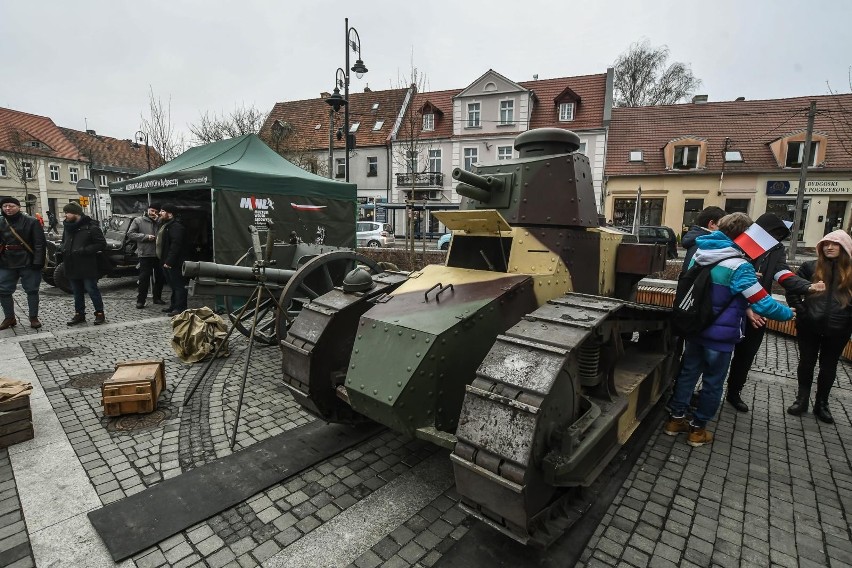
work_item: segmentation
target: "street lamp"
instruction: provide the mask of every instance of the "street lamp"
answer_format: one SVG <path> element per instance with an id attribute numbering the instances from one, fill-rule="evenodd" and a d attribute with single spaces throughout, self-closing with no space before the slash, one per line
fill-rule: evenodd
<path id="1" fill-rule="evenodd" d="M 340 106 L 344 106 L 344 121 L 345 151 L 344 161 L 345 181 L 349 183 L 349 152 L 350 148 L 349 127 L 349 108 L 348 104 L 350 77 L 350 50 L 357 52 L 358 57 L 355 63 L 351 68 L 359 79 L 368 71 L 361 58 L 361 43 L 359 34 L 354 27 L 349 27 L 348 18 L 345 18 L 345 67 L 337 70 L 343 72 L 343 80 L 344 94 L 341 100 L 338 84 L 338 78 L 336 74 L 334 93 L 326 101 L 335 111 L 339 110 Z"/>
<path id="2" fill-rule="evenodd" d="M 144 142 L 146 155 L 147 167 L 147 171 L 151 170 L 150 156 L 149 147 L 149 141 L 148 134 L 143 132 L 140 130 L 135 133 L 134 148 L 138 148 L 140 143 Z"/>

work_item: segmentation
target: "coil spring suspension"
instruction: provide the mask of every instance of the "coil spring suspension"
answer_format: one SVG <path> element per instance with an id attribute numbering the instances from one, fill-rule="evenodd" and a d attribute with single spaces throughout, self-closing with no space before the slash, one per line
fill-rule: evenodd
<path id="1" fill-rule="evenodd" d="M 594 386 L 598 384 L 599 380 L 599 366 L 600 362 L 601 346 L 599 342 L 598 341 L 588 342 L 578 348 L 578 366 L 580 381 L 583 386 Z"/>

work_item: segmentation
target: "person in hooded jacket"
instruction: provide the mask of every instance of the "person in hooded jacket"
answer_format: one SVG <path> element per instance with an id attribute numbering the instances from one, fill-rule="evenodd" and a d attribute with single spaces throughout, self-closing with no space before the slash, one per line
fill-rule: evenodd
<path id="1" fill-rule="evenodd" d="M 835 380 L 838 361 L 852 334 L 852 239 L 844 230 L 836 230 L 824 236 L 817 244 L 817 260 L 804 262 L 796 273 L 801 277 L 812 282 L 825 282 L 825 291 L 804 296 L 792 294 L 788 296 L 788 302 L 797 310 L 797 341 L 799 349 L 799 362 L 797 370 L 798 390 L 796 401 L 786 410 L 789 414 L 798 416 L 807 411 L 816 363 L 820 362 L 813 412 L 817 419 L 830 424 L 835 422 L 828 407 L 828 397 Z"/>
<path id="2" fill-rule="evenodd" d="M 790 235 L 789 227 L 777 216 L 771 213 L 764 213 L 755 222 L 779 243 L 751 262 L 762 287 L 771 294 L 773 282 L 778 282 L 788 294 L 806 295 L 810 292 L 824 290 L 824 283 L 813 283 L 794 274 L 786 262 L 786 250 L 781 242 Z M 745 327 L 743 340 L 736 345 L 727 381 L 728 388 L 726 399 L 739 412 L 748 412 L 750 407 L 742 400 L 741 392 L 746 382 L 748 374 L 765 334 L 767 319 L 747 309 L 747 323 Z"/>
<path id="3" fill-rule="evenodd" d="M 12 296 L 19 280 L 27 296 L 30 326 L 35 329 L 42 327 L 39 317 L 39 290 L 45 255 L 46 240 L 44 233 L 36 219 L 22 213 L 19 200 L 13 197 L 5 197 L 0 202 L 0 263 L 0 301 L 4 318 L 0 324 L 0 330 L 5 330 L 18 324 L 14 312 L 14 302 Z"/>
<path id="4" fill-rule="evenodd" d="M 75 315 L 67 323 L 68 327 L 86 322 L 84 293 L 88 294 L 94 309 L 94 325 L 100 325 L 105 323 L 104 305 L 98 285 L 99 272 L 98 255 L 108 247 L 102 231 L 97 222 L 85 215 L 81 206 L 75 202 L 70 202 L 63 207 L 65 215 L 63 234 L 61 244 L 62 256 L 66 275 L 70 282 L 74 297 Z"/>
<path id="5" fill-rule="evenodd" d="M 686 251 L 682 270 L 682 274 L 686 272 L 697 249 L 696 239 L 701 236 L 707 235 L 718 229 L 718 223 L 720 219 L 726 215 L 726 212 L 718 206 L 708 206 L 701 211 L 696 218 L 696 224 L 691 227 L 687 232 L 682 235 L 680 244 Z"/>
<path id="6" fill-rule="evenodd" d="M 755 312 L 767 318 L 785 321 L 794 318 L 792 310 L 774 300 L 758 282 L 754 269 L 733 241 L 753 223 L 744 213 L 733 213 L 719 220 L 719 230 L 697 238 L 698 249 L 693 257 L 692 263 L 706 266 L 719 262 L 710 271 L 711 283 L 710 301 L 717 316 L 714 322 L 696 336 L 686 338 L 681 368 L 668 404 L 670 418 L 664 427 L 664 433 L 674 436 L 680 433 L 688 433 L 687 443 L 695 448 L 712 442 L 714 436 L 706 428 L 706 423 L 713 419 L 720 405 L 725 379 L 735 345 L 741 340 L 745 323 L 746 309 L 750 304 Z M 690 421 L 686 416 L 698 378 L 703 380 L 695 410 Z"/>

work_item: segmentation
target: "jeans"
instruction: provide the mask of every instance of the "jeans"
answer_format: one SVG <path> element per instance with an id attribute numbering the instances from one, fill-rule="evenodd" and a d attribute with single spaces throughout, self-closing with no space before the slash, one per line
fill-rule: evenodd
<path id="1" fill-rule="evenodd" d="M 153 278 L 153 299 L 157 300 L 161 299 L 164 282 L 164 277 L 163 270 L 159 261 L 156 257 L 139 257 L 140 268 L 138 289 L 137 302 L 144 303 L 146 299 L 151 281 Z"/>
<path id="2" fill-rule="evenodd" d="M 732 352 L 722 352 L 707 348 L 699 344 L 687 341 L 685 347 L 681 369 L 675 383 L 673 394 L 668 405 L 668 409 L 673 417 L 683 417 L 688 410 L 694 389 L 699 379 L 702 378 L 702 384 L 696 408 L 691 422 L 694 427 L 704 427 L 706 423 L 713 419 L 720 405 L 725 379 L 732 356 Z"/>
<path id="3" fill-rule="evenodd" d="M 186 287 L 187 282 L 181 272 L 181 267 L 163 268 L 163 271 L 172 291 L 170 301 L 170 311 L 175 312 L 181 312 L 187 309 L 187 297 L 188 295 Z"/>
<path id="4" fill-rule="evenodd" d="M 817 391 L 815 399 L 819 401 L 827 401 L 829 393 L 835 381 L 837 365 L 844 348 L 849 338 L 848 334 L 836 333 L 830 333 L 822 334 L 800 329 L 796 331 L 800 358 L 797 370 L 797 375 L 800 393 L 810 392 L 812 386 L 814 371 L 818 359 L 819 362 L 819 371 L 817 379 Z"/>
<path id="5" fill-rule="evenodd" d="M 760 348 L 766 329 L 765 325 L 758 328 L 753 328 L 748 320 L 747 322 L 743 340 L 736 346 L 730 368 L 730 372 L 727 380 L 729 397 L 732 394 L 739 394 L 746 382 L 749 371 L 756 355 Z"/>
<path id="6" fill-rule="evenodd" d="M 39 290 L 42 274 L 40 266 L 33 268 L 19 268 L 15 269 L 5 268 L 0 268 L 0 303 L 4 315 L 4 319 L 14 317 L 14 304 L 12 296 L 20 279 L 22 287 L 27 295 L 28 309 L 30 318 L 38 317 L 39 309 Z"/>
<path id="7" fill-rule="evenodd" d="M 85 301 L 84 292 L 89 294 L 95 313 L 104 312 L 104 306 L 101 294 L 98 287 L 96 278 L 88 278 L 86 279 L 70 279 L 70 282 L 74 298 L 74 307 L 77 314 L 85 315 Z"/>

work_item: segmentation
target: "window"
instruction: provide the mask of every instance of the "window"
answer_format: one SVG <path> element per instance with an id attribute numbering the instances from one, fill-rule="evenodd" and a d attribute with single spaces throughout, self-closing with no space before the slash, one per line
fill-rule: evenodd
<path id="1" fill-rule="evenodd" d="M 663 203 L 663 198 L 657 199 L 641 199 L 641 209 L 639 217 L 639 224 L 649 226 L 661 226 Z M 636 200 L 635 198 L 614 199 L 614 211 L 613 220 L 615 225 L 633 225 Z"/>
<path id="2" fill-rule="evenodd" d="M 480 112 L 481 106 L 479 102 L 475 103 L 470 103 L 467 105 L 468 113 L 467 127 L 472 128 L 476 127 L 477 128 L 481 126 L 480 117 Z"/>
<path id="3" fill-rule="evenodd" d="M 424 113 L 423 116 L 423 120 L 422 131 L 434 131 L 434 113 Z"/>
<path id="4" fill-rule="evenodd" d="M 376 177 L 378 174 L 378 161 L 377 157 L 371 156 L 367 156 L 367 177 Z"/>
<path id="5" fill-rule="evenodd" d="M 59 165 L 52 164 L 49 165 L 49 169 L 50 181 L 58 182 L 60 178 L 60 169 Z"/>
<path id="6" fill-rule="evenodd" d="M 428 154 L 429 164 L 429 172 L 434 173 L 438 173 L 442 172 L 442 149 L 430 149 Z"/>
<path id="7" fill-rule="evenodd" d="M 350 125 L 350 129 L 349 132 L 351 133 L 356 133 L 360 125 L 360 122 L 355 122 Z"/>
<path id="8" fill-rule="evenodd" d="M 586 142 L 581 142 L 580 144 L 580 148 L 576 152 L 584 155 L 586 155 L 586 149 L 587 147 Z"/>
<path id="9" fill-rule="evenodd" d="M 505 100 L 500 102 L 500 125 L 510 125 L 514 123 L 514 100 Z"/>
<path id="10" fill-rule="evenodd" d="M 743 162 L 742 152 L 738 150 L 730 150 L 724 152 L 724 162 Z"/>
<path id="11" fill-rule="evenodd" d="M 34 141 L 30 141 L 23 145 L 35 148 L 47 148 L 47 146 L 43 144 L 39 141 L 33 140 Z"/>
<path id="12" fill-rule="evenodd" d="M 677 146 L 674 150 L 674 158 L 673 169 L 693 169 L 697 168 L 699 148 L 698 146 Z"/>
<path id="13" fill-rule="evenodd" d="M 406 163 L 407 173 L 416 173 L 418 170 L 418 166 L 419 158 L 418 151 L 414 150 L 408 150 L 406 157 Z"/>
<path id="14" fill-rule="evenodd" d="M 683 232 L 688 231 L 690 227 L 696 224 L 696 219 L 698 215 L 704 207 L 704 199 L 685 199 L 684 205 L 683 222 Z"/>
<path id="15" fill-rule="evenodd" d="M 374 125 L 373 130 L 374 131 L 376 131 L 381 130 L 382 126 L 383 128 L 384 120 L 377 120 Z"/>
<path id="16" fill-rule="evenodd" d="M 79 179 L 79 171 L 78 167 L 74 167 L 73 166 L 69 167 L 69 174 L 70 182 L 75 183 L 77 183 Z"/>
<path id="17" fill-rule="evenodd" d="M 766 212 L 775 214 L 783 221 L 793 221 L 796 207 L 796 199 L 767 199 Z M 807 215 L 810 199 L 804 199 L 803 204 L 800 230 L 798 237 L 799 242 L 804 242 L 804 236 L 808 215 Z"/>
<path id="18" fill-rule="evenodd" d="M 33 179 L 33 167 L 31 162 L 23 162 L 21 163 L 25 179 Z"/>
<path id="19" fill-rule="evenodd" d="M 7 177 L 7 163 L 5 159 L 0 159 L 0 177 Z"/>
<path id="20" fill-rule="evenodd" d="M 513 150 L 512 146 L 497 146 L 497 160 L 508 160 L 512 159 L 512 150 Z"/>
<path id="21" fill-rule="evenodd" d="M 629 161 L 632 162 L 642 162 L 643 160 L 643 151 L 641 150 L 631 150 L 629 153 Z"/>
<path id="22" fill-rule="evenodd" d="M 464 169 L 468 171 L 472 171 L 472 166 L 478 162 L 478 148 L 464 148 Z"/>
<path id="23" fill-rule="evenodd" d="M 335 161 L 336 168 L 335 171 L 335 178 L 345 178 L 345 158 L 336 158 Z"/>
<path id="24" fill-rule="evenodd" d="M 787 153 L 785 163 L 785 167 L 801 167 L 804 156 L 805 142 L 789 142 L 787 148 Z M 815 166 L 815 161 L 818 149 L 818 142 L 812 142 L 809 162 L 808 166 L 811 167 Z"/>
<path id="25" fill-rule="evenodd" d="M 750 199 L 726 199 L 724 210 L 728 213 L 732 213 L 739 212 L 747 214 L 749 213 L 749 209 Z"/>
<path id="26" fill-rule="evenodd" d="M 372 106 L 372 110 L 375 111 L 379 109 L 379 107 L 380 103 L 373 103 Z"/>
<path id="27" fill-rule="evenodd" d="M 102 187 L 107 187 L 108 185 L 108 179 L 107 175 L 103 174 L 102 173 L 99 177 L 99 185 Z"/>
<path id="28" fill-rule="evenodd" d="M 562 122 L 572 121 L 574 118 L 574 103 L 560 103 L 559 108 L 559 121 Z"/>

